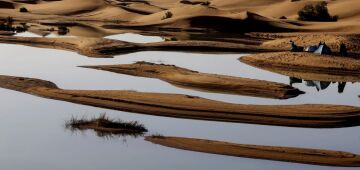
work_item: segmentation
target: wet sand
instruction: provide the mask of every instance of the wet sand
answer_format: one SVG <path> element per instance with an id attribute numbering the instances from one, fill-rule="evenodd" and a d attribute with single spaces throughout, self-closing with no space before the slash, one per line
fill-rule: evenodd
<path id="1" fill-rule="evenodd" d="M 221 75 L 201 73 L 172 65 L 157 64 L 145 62 L 138 62 L 133 64 L 112 65 L 96 66 L 82 66 L 82 67 L 108 71 L 123 74 L 143 77 L 156 78 L 184 88 L 196 89 L 213 92 L 234 94 L 268 98 L 285 99 L 295 97 L 303 93 L 302 91 L 285 84 L 253 79 Z"/>
<path id="2" fill-rule="evenodd" d="M 349 106 L 316 104 L 294 105 L 254 105 L 234 104 L 216 101 L 188 95 L 159 93 L 148 93 L 131 91 L 111 90 L 66 90 L 60 89 L 53 83 L 37 79 L 7 76 L 0 76 L 0 87 L 52 99 L 65 101 L 80 104 L 117 110 L 151 115 L 191 119 L 244 123 L 284 126 L 312 128 L 333 128 L 358 126 L 360 121 L 360 108 Z"/>
<path id="3" fill-rule="evenodd" d="M 144 139 L 153 143 L 169 147 L 174 148 L 191 151 L 223 155 L 241 157 L 281 161 L 300 163 L 307 164 L 330 166 L 349 167 L 360 167 L 360 156 L 352 153 L 339 151 L 323 150 L 318 149 L 298 148 L 291 147 L 269 146 L 258 145 L 238 144 L 226 142 L 209 140 L 189 138 L 160 136 L 148 136 Z"/>

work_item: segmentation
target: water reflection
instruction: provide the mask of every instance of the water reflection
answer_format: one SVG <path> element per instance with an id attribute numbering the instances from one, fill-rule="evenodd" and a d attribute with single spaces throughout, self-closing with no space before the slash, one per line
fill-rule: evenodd
<path id="1" fill-rule="evenodd" d="M 301 83 L 305 82 L 305 85 L 308 87 L 312 87 L 316 88 L 317 91 L 326 90 L 329 86 L 333 84 L 337 84 L 338 93 L 343 93 L 345 89 L 347 82 L 334 82 L 320 81 L 308 80 L 304 80 L 294 77 L 289 77 L 290 81 L 290 85 L 293 86 L 293 84 Z"/>
<path id="2" fill-rule="evenodd" d="M 263 169 L 292 170 L 310 169 L 315 170 L 342 170 L 346 168 L 326 167 L 268 161 L 260 161 L 255 159 L 237 158 L 175 150 L 160 147 L 140 139 L 127 138 L 129 145 L 121 145 L 119 140 L 104 140 L 91 130 L 81 131 L 75 133 L 83 133 L 87 136 L 77 135 L 73 136 L 68 133 L 64 133 L 64 129 L 61 125 L 74 114 L 80 116 L 84 114 L 98 116 L 94 113 L 106 112 L 112 116 L 119 116 L 126 120 L 136 120 L 145 124 L 153 132 L 159 132 L 167 136 L 178 136 L 226 141 L 236 143 L 329 149 L 330 150 L 342 150 L 356 153 L 360 153 L 360 145 L 358 132 L 360 127 L 332 129 L 318 129 L 286 128 L 282 127 L 189 120 L 136 114 L 93 107 L 46 99 L 4 89 L 0 89 L 1 96 L 7 102 L 1 102 L 0 107 L 2 111 L 0 115 L 0 133 L 3 137 L 0 141 L 0 169 L 16 170 L 31 167 L 36 167 L 40 170 L 46 170 L 53 166 L 59 169 L 84 169 L 88 170 L 107 169 L 146 169 L 152 170 L 167 169 L 177 170 L 184 169 L 214 170 L 223 169 L 240 169 L 263 170 Z M 51 81 L 63 88 L 70 89 L 91 89 L 135 90 L 149 92 L 178 93 L 198 96 L 227 102 L 257 104 L 288 104 L 311 103 L 340 104 L 359 106 L 360 102 L 356 93 L 360 90 L 360 86 L 348 83 L 344 94 L 339 95 L 332 92 L 322 93 L 314 93 L 302 84 L 295 84 L 302 90 L 306 90 L 306 94 L 287 100 L 277 100 L 209 93 L 180 89 L 158 80 L 128 76 L 75 67 L 81 65 L 94 65 L 127 64 L 139 61 L 159 61 L 165 64 L 175 64 L 182 67 L 208 73 L 221 74 L 288 83 L 289 77 L 255 68 L 235 61 L 242 54 L 197 54 L 173 52 L 162 52 L 154 51 L 133 53 L 114 58 L 105 59 L 87 58 L 71 52 L 12 45 L 1 44 L 0 47 L 4 55 L 0 56 L 1 63 L 0 74 L 38 78 Z M 225 64 L 227 68 L 219 67 L 219 63 Z"/>

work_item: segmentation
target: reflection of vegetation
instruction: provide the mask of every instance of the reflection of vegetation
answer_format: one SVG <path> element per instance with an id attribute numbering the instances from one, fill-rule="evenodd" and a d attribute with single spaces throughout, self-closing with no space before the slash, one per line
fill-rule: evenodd
<path id="1" fill-rule="evenodd" d="M 157 133 L 150 136 L 153 138 L 162 139 L 166 139 L 164 138 L 166 137 L 160 134 Z"/>
<path id="2" fill-rule="evenodd" d="M 346 82 L 332 82 L 322 81 L 304 80 L 293 77 L 290 77 L 290 84 L 291 86 L 296 83 L 303 83 L 303 81 L 305 81 L 305 85 L 309 87 L 315 87 L 317 90 L 318 91 L 327 89 L 331 84 L 338 83 L 338 93 L 343 93 L 346 86 Z"/>
<path id="3" fill-rule="evenodd" d="M 96 132 L 97 136 L 102 137 L 108 138 L 119 137 L 123 137 L 127 136 L 136 137 L 143 136 L 146 131 L 147 133 L 147 129 L 141 124 L 136 121 L 125 122 L 125 121 L 118 119 L 117 120 L 108 118 L 105 114 L 101 114 L 99 117 L 95 118 L 91 118 L 89 119 L 84 117 L 80 118 L 77 118 L 73 117 L 68 121 L 66 122 L 65 127 L 70 130 L 74 132 L 78 130 L 81 131 L 92 129 Z"/>

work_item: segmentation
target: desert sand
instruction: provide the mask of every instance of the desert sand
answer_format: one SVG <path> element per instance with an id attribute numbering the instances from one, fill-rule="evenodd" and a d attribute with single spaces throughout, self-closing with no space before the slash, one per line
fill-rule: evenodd
<path id="1" fill-rule="evenodd" d="M 299 163 L 330 166 L 351 167 L 360 167 L 360 156 L 352 153 L 339 151 L 323 150 L 318 149 L 298 148 L 290 147 L 270 146 L 239 144 L 232 143 L 219 141 L 199 139 L 178 137 L 156 136 L 148 136 L 144 139 L 153 143 L 173 148 L 199 152 L 240 157 L 244 157 L 251 158 L 272 160 L 279 161 L 294 162 Z"/>
<path id="2" fill-rule="evenodd" d="M 329 12 L 333 15 L 339 15 L 339 22 L 309 22 L 297 21 L 297 11 L 301 9 L 305 4 L 320 2 L 317 0 L 302 0 L 294 2 L 287 0 L 250 1 L 246 0 L 212 0 L 207 3 L 182 3 L 178 0 L 171 0 L 167 1 L 161 0 L 136 1 L 124 0 L 120 1 L 114 0 L 72 0 L 50 1 L 39 0 L 28 3 L 29 1 L 0 0 L 0 18 L 12 17 L 17 21 L 23 21 L 36 23 L 49 22 L 73 22 L 94 25 L 88 22 L 95 22 L 103 32 L 108 32 L 109 29 L 100 28 L 105 25 L 115 28 L 120 27 L 145 28 L 152 27 L 169 28 L 181 30 L 192 30 L 196 29 L 205 30 L 214 30 L 226 32 L 292 32 L 296 31 L 307 32 L 358 32 L 360 29 L 358 0 L 328 1 Z M 25 13 L 20 12 L 20 8 L 25 8 L 29 11 Z M 166 13 L 172 13 L 171 17 L 166 15 Z M 283 16 L 288 19 L 278 19 Z M 218 24 L 211 24 L 214 22 Z"/>
<path id="3" fill-rule="evenodd" d="M 0 43 L 17 44 L 30 46 L 35 47 L 58 49 L 72 51 L 77 52 L 80 54 L 90 57 L 96 57 L 103 58 L 112 57 L 116 55 L 139 51 L 149 51 L 153 50 L 174 51 L 172 50 L 181 51 L 204 52 L 259 52 L 282 51 L 278 49 L 272 49 L 253 45 L 249 45 L 226 42 L 200 41 L 193 40 L 177 41 L 170 41 L 151 43 L 134 43 L 116 40 L 101 38 L 50 38 L 26 37 L 0 36 Z"/>
<path id="4" fill-rule="evenodd" d="M 85 56 L 103 58 L 134 52 L 156 50 L 163 51 L 259 53 L 240 58 L 241 61 L 253 66 L 300 79 L 327 81 L 359 82 L 360 30 L 360 0 L 327 0 L 329 13 L 338 17 L 338 22 L 299 21 L 297 12 L 306 5 L 317 3 L 321 0 L 134 0 L 0 0 L 0 43 L 24 45 L 35 47 L 73 51 Z M 51 82 L 38 79 L 0 75 L 0 87 L 46 98 L 134 113 L 179 118 L 293 127 L 314 128 L 340 128 L 360 125 L 360 107 L 324 104 L 274 105 L 253 105 L 226 103 L 193 96 L 178 94 L 152 93 L 118 90 L 73 90 L 61 89 Z M 286 85 L 273 82 L 201 73 L 173 66 L 139 63 L 130 65 L 91 66 L 92 68 L 138 76 L 156 78 L 182 87 L 252 96 L 284 99 L 296 96 L 299 91 Z M 360 163 L 359 155 L 346 152 L 313 149 L 239 144 L 208 140 L 174 137 L 152 136 L 145 139 L 149 141 L 165 146 L 194 151 L 224 155 L 331 166 L 358 167 Z M 103 37 L 127 32 L 161 36 L 167 41 L 154 43 L 134 43 L 108 39 Z M 335 52 L 331 55 L 320 56 L 308 53 L 290 53 L 290 40 L 301 46 L 316 45 L 322 40 Z M 121 129 L 103 128 L 91 123 L 79 127 L 85 129 L 93 129 L 99 132 L 125 132 Z M 18 27 L 42 37 L 14 37 Z M 340 43 L 346 43 L 350 58 L 339 57 L 339 47 Z M 57 32 L 58 38 L 47 38 L 45 37 Z M 60 37 L 66 35 L 73 37 Z"/>
<path id="5" fill-rule="evenodd" d="M 294 72 L 311 73 L 314 79 L 309 80 L 315 80 L 322 79 L 326 81 L 327 77 L 331 75 L 337 76 L 330 79 L 337 79 L 337 81 L 342 81 L 344 80 L 352 82 L 357 82 L 359 79 L 360 61 L 356 59 L 341 57 L 323 55 L 319 55 L 311 53 L 300 53 L 283 52 L 279 53 L 269 53 L 257 54 L 241 57 L 240 61 L 257 67 L 266 69 L 271 70 L 275 70 L 288 71 L 292 73 Z M 295 74 L 289 74 L 291 76 L 307 79 L 312 77 L 302 75 L 298 76 Z"/>
<path id="6" fill-rule="evenodd" d="M 285 84 L 253 79 L 221 75 L 201 73 L 172 65 L 156 64 L 145 62 L 138 62 L 133 64 L 114 65 L 98 66 L 82 66 L 82 67 L 108 71 L 118 73 L 131 75 L 145 77 L 161 79 L 162 80 L 181 87 L 193 89 L 198 89 L 202 91 L 218 92 L 259 97 L 272 98 L 285 99 L 295 97 L 303 93 L 302 91 Z"/>
<path id="7" fill-rule="evenodd" d="M 53 83 L 43 80 L 19 77 L 5 76 L 0 76 L 0 87 L 18 91 L 52 99 L 105 108 L 130 112 L 161 116 L 181 118 L 206 120 L 245 123 L 285 126 L 313 128 L 331 128 L 355 126 L 359 125 L 360 113 L 360 108 L 351 106 L 331 105 L 316 104 L 294 105 L 250 105 L 226 103 L 193 96 L 177 94 L 153 93 L 148 93 L 131 91 L 111 90 L 64 90 L 59 88 Z"/>

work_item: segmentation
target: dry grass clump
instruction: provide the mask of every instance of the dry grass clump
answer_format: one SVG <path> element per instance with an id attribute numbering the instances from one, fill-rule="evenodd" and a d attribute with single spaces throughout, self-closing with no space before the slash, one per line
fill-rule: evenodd
<path id="1" fill-rule="evenodd" d="M 167 19 L 172 18 L 173 14 L 172 12 L 169 11 L 165 12 L 165 13 L 162 19 L 163 20 Z"/>
<path id="2" fill-rule="evenodd" d="M 79 131 L 92 129 L 92 130 L 96 131 L 98 136 L 103 137 L 126 136 L 135 136 L 133 137 L 141 136 L 146 132 L 148 131 L 143 124 L 138 123 L 140 122 L 135 121 L 131 121 L 127 122 L 120 119 L 110 119 L 106 114 L 102 114 L 98 117 L 90 118 L 83 117 L 81 118 L 77 118 L 73 117 L 68 121 L 66 122 L 65 126 L 66 128 L 71 130 L 72 131 L 81 130 Z"/>

